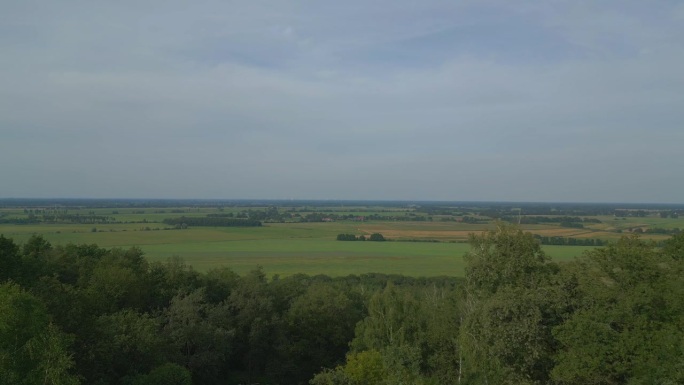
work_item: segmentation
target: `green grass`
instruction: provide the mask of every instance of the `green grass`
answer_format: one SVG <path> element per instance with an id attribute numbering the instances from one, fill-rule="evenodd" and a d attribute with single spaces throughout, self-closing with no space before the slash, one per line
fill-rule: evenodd
<path id="1" fill-rule="evenodd" d="M 19 243 L 23 243 L 33 234 L 42 234 L 49 241 L 56 245 L 70 243 L 94 243 L 102 247 L 140 247 L 150 261 L 162 261 L 177 255 L 200 272 L 220 267 L 229 267 L 241 274 L 262 265 L 268 275 L 278 274 L 285 276 L 300 273 L 336 276 L 374 272 L 403 274 L 413 276 L 438 276 L 442 275 L 463 276 L 464 272 L 463 254 L 470 248 L 466 243 L 387 242 L 341 242 L 334 239 L 340 232 L 353 232 L 358 223 L 329 223 L 275 224 L 257 228 L 194 228 L 183 230 L 140 231 L 140 224 L 96 226 L 103 232 L 90 232 L 90 225 L 62 225 L 0 226 L 0 233 L 13 238 Z M 561 261 L 570 260 L 590 248 L 586 247 L 544 246 L 544 250 L 555 259 Z"/>
<path id="2" fill-rule="evenodd" d="M 462 255 L 469 247 L 464 244 L 388 242 L 341 242 L 332 240 L 310 239 L 300 239 L 284 240 L 252 240 L 203 243 L 186 243 L 178 245 L 152 245 L 143 248 L 150 260 L 162 260 L 173 255 L 179 256 L 198 270 L 203 271 L 222 266 L 229 267 L 240 273 L 262 266 L 268 274 L 290 275 L 295 273 L 322 274 L 337 276 L 375 272 L 403 274 L 415 276 L 463 275 Z"/>
<path id="3" fill-rule="evenodd" d="M 40 234 L 55 245 L 93 243 L 105 248 L 120 247 L 140 247 L 151 261 L 162 261 L 178 255 L 198 271 L 227 266 L 242 274 L 261 265 L 269 275 L 288 275 L 300 273 L 338 276 L 374 272 L 404 274 L 414 276 L 437 276 L 441 275 L 464 276 L 463 256 L 470 247 L 464 243 L 447 243 L 453 240 L 463 241 L 468 232 L 494 228 L 491 223 L 473 225 L 464 223 L 436 221 L 432 222 L 378 221 L 363 222 L 343 221 L 327 223 L 269 223 L 257 228 L 225 227 L 196 227 L 184 230 L 162 230 L 170 226 L 161 223 L 165 218 L 183 216 L 204 216 L 210 213 L 235 213 L 246 208 L 202 208 L 178 207 L 185 213 L 172 213 L 172 208 L 123 208 L 69 209 L 69 214 L 87 215 L 91 210 L 97 215 L 113 216 L 120 221 L 139 222 L 146 219 L 147 223 L 82 224 L 0 225 L 0 233 L 22 244 L 33 234 Z M 339 233 L 349 233 L 358 235 L 384 231 L 396 234 L 396 238 L 411 239 L 441 239 L 444 243 L 412 242 L 342 242 L 334 240 Z M 660 227 L 684 227 L 684 219 L 636 218 L 613 221 L 612 217 L 602 217 L 605 226 L 629 227 L 639 223 Z M 544 250 L 556 261 L 569 261 L 592 247 L 544 246 Z M 405 209 L 393 211 L 380 207 L 339 207 L 338 214 L 370 215 L 375 214 L 405 216 Z M 559 228 L 552 225 L 525 225 L 523 230 L 538 231 Z M 4 210 L 9 216 L 26 217 L 22 210 Z M 331 209 L 308 207 L 312 212 Z M 621 236 L 616 233 L 602 233 L 610 235 Z"/>
<path id="4" fill-rule="evenodd" d="M 463 256 L 469 249 L 469 245 L 462 243 L 367 242 L 343 242 L 315 239 L 298 239 L 294 240 L 254 240 L 202 243 L 186 243 L 175 245 L 149 245 L 142 248 L 150 260 L 164 260 L 171 256 L 179 256 L 200 272 L 219 267 L 229 267 L 240 274 L 261 265 L 268 275 L 279 274 L 284 276 L 299 273 L 340 276 L 373 272 L 392 273 L 414 276 L 464 276 Z M 555 260 L 560 261 L 572 260 L 592 247 L 544 246 L 544 250 Z"/>

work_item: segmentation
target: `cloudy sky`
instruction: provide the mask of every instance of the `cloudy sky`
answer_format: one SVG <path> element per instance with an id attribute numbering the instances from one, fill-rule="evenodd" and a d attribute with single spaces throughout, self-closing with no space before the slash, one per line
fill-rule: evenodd
<path id="1" fill-rule="evenodd" d="M 162 0 L 116 1 L 21 1 L 3 1 L 0 29 L 0 197 L 363 199 L 636 202 L 684 203 L 684 4 L 680 1 L 510 1 L 506 0 L 190 1 Z"/>

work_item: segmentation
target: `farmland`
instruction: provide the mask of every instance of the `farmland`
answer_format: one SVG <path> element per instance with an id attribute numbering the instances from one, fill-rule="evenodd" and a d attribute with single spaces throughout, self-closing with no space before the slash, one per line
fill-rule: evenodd
<path id="1" fill-rule="evenodd" d="M 5 206 L 0 213 L 0 324 L 5 330 L 0 340 L 20 360 L 10 370 L 41 369 L 61 359 L 63 383 L 124 384 L 167 384 L 169 378 L 185 378 L 181 384 L 334 384 L 457 383 L 462 367 L 469 371 L 467 383 L 476 385 L 481 372 L 478 349 L 485 349 L 489 357 L 515 357 L 515 363 L 536 357 L 522 368 L 501 359 L 513 369 L 491 371 L 495 383 L 532 383 L 588 383 L 574 368 L 585 369 L 583 358 L 623 351 L 629 355 L 616 357 L 622 368 L 643 361 L 648 367 L 627 374 L 646 378 L 638 383 L 675 383 L 681 376 L 682 353 L 671 341 L 682 341 L 682 281 L 684 240 L 677 208 L 637 209 L 629 212 L 609 207 L 561 208 L 457 205 L 440 207 L 400 204 L 348 208 L 342 204 L 320 206 L 175 204 L 140 208 L 85 206 Z M 375 362 L 372 374 L 355 382 L 351 376 L 360 362 Z M 583 263 L 550 263 L 541 248 L 556 261 L 569 261 L 584 252 Z M 592 369 L 597 384 L 611 368 Z M 470 250 L 467 238 L 475 247 L 466 259 L 459 257 Z M 550 367 L 544 366 L 555 357 L 565 357 Z M 47 355 L 33 355 L 34 349 L 51 352 Z M 403 382 L 389 376 L 397 373 L 408 380 Z M 613 338 L 597 338 L 608 330 Z M 653 362 L 653 352 L 665 352 Z M 529 382 L 528 372 L 538 379 Z"/>
<path id="2" fill-rule="evenodd" d="M 684 226 L 684 218 L 679 217 L 680 207 L 571 207 L 545 205 L 529 206 L 473 204 L 440 204 L 332 202 L 148 202 L 79 202 L 25 202 L 3 201 L 0 205 L 0 233 L 21 243 L 38 233 L 53 244 L 96 244 L 102 247 L 139 247 L 150 261 L 163 261 L 177 256 L 199 271 L 226 266 L 241 274 L 261 265 L 268 275 L 323 274 L 338 276 L 376 272 L 417 276 L 463 275 L 464 264 L 461 256 L 468 250 L 467 235 L 494 228 L 496 218 L 519 223 L 521 228 L 545 240 L 544 250 L 556 261 L 571 260 L 593 246 L 584 245 L 585 240 L 615 241 L 625 234 L 638 233 L 645 239 L 662 241 Z M 180 226 L 164 223 L 173 218 L 231 218 L 235 221 L 255 218 L 261 221 L 259 227 Z M 353 234 L 366 237 L 374 233 L 382 234 L 389 242 L 336 242 L 337 234 Z M 584 221 L 570 226 L 553 218 Z M 572 239 L 573 246 L 552 244 L 562 242 Z"/>

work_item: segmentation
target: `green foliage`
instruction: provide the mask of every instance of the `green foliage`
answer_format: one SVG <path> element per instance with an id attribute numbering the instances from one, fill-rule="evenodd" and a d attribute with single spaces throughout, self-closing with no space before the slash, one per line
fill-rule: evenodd
<path id="1" fill-rule="evenodd" d="M 141 250 L 136 248 L 132 248 L 128 250 L 114 249 L 106 253 L 90 271 L 88 282 L 84 285 L 92 301 L 92 305 L 98 313 L 110 313 L 122 308 L 144 309 L 150 300 L 151 286 L 147 278 L 148 266 Z"/>
<path id="2" fill-rule="evenodd" d="M 316 374 L 309 382 L 310 385 L 352 385 L 351 379 L 349 377 L 342 368 L 338 368 L 334 369 L 325 369 L 319 373 Z"/>
<path id="3" fill-rule="evenodd" d="M 90 317 L 92 310 L 88 297 L 84 291 L 73 285 L 61 282 L 55 275 L 50 276 L 42 276 L 36 281 L 32 283 L 32 293 L 41 299 L 47 308 L 54 322 L 60 326 L 66 333 L 76 333 L 84 331 L 90 322 Z"/>
<path id="4" fill-rule="evenodd" d="M 15 279 L 20 276 L 21 262 L 21 257 L 19 253 L 19 248 L 11 238 L 6 238 L 0 234 L 0 283 L 10 279 Z"/>
<path id="5" fill-rule="evenodd" d="M 666 241 L 663 250 L 664 255 L 672 259 L 680 261 L 684 260 L 684 231 L 672 237 Z"/>
<path id="6" fill-rule="evenodd" d="M 186 293 L 192 291 L 201 287 L 200 274 L 178 257 L 168 259 L 165 263 L 156 262 L 149 265 L 148 278 L 151 282 L 152 286 L 151 293 L 151 300 L 154 308 L 162 308 L 168 306 L 172 298 L 180 293 Z"/>
<path id="7" fill-rule="evenodd" d="M 370 235 L 369 240 L 370 241 L 372 241 L 381 242 L 386 240 L 382 234 L 378 233 L 374 233 Z"/>
<path id="8" fill-rule="evenodd" d="M 0 385 L 19 384 L 207 384 L 261 383 L 266 384 L 430 384 L 671 384 L 684 382 L 684 268 L 682 234 L 670 238 L 661 248 L 632 236 L 591 252 L 577 262 L 560 265 L 551 262 L 532 236 L 514 227 L 499 224 L 497 229 L 472 238 L 465 281 L 453 278 L 414 278 L 396 275 L 374 274 L 336 278 L 299 274 L 269 279 L 261 268 L 241 276 L 226 267 L 199 274 L 178 258 L 164 263 L 148 263 L 140 249 L 106 249 L 93 245 L 54 246 L 38 235 L 21 246 L 0 235 L 0 373 Z M 341 245 L 384 250 L 406 246 L 395 241 L 376 246 L 367 242 Z"/>
<path id="9" fill-rule="evenodd" d="M 399 287 L 390 284 L 384 290 L 373 295 L 368 305 L 368 316 L 357 325 L 356 336 L 352 342 L 352 349 L 359 354 L 367 351 L 382 354 L 387 383 L 412 383 L 431 379 L 444 383 L 457 381 L 459 351 L 458 338 L 459 314 L 453 292 L 436 286 L 423 288 Z"/>
<path id="10" fill-rule="evenodd" d="M 87 369 L 88 378 L 95 379 L 108 383 L 117 383 L 119 379 L 138 373 L 144 373 L 164 362 L 165 358 L 169 355 L 170 345 L 160 332 L 161 328 L 159 321 L 146 314 L 140 314 L 131 309 L 126 309 L 118 312 L 97 317 L 90 336 L 88 336 L 88 354 L 85 356 L 93 359 L 84 360 L 83 365 Z"/>
<path id="11" fill-rule="evenodd" d="M 551 331 L 555 323 L 561 322 L 563 307 L 556 304 L 560 297 L 554 277 L 559 270 L 542 251 L 538 242 L 530 233 L 525 233 L 514 227 L 500 223 L 495 231 L 490 231 L 479 236 L 471 236 L 471 251 L 467 255 L 466 281 L 463 304 L 464 322 L 460 332 L 464 350 L 464 373 L 470 380 L 506 384 L 544 384 L 548 382 L 549 371 L 552 366 L 552 357 L 555 342 Z"/>
<path id="12" fill-rule="evenodd" d="M 147 374 L 137 376 L 131 383 L 131 385 L 192 385 L 192 375 L 187 369 L 179 365 L 171 363 L 165 363 L 153 369 Z"/>
<path id="13" fill-rule="evenodd" d="M 366 239 L 365 235 L 356 236 L 353 234 L 338 234 L 336 238 L 337 241 L 365 241 Z"/>
<path id="14" fill-rule="evenodd" d="M 27 285 L 29 285 L 46 272 L 46 265 L 52 251 L 52 245 L 40 235 L 32 235 L 22 247 L 22 270 L 20 281 Z"/>
<path id="15" fill-rule="evenodd" d="M 28 360 L 36 363 L 35 368 L 25 375 L 23 383 L 28 384 L 55 385 L 76 385 L 80 383 L 78 376 L 71 374 L 70 371 L 74 364 L 71 353 L 68 349 L 73 339 L 61 333 L 53 324 L 48 324 L 45 330 L 27 342 L 25 346 L 28 354 Z"/>
<path id="16" fill-rule="evenodd" d="M 71 340 L 56 327 L 49 323 L 49 317 L 44 305 L 35 297 L 19 288 L 16 284 L 0 284 L 0 385 L 32 385 L 37 384 L 66 385 L 79 384 L 78 378 L 69 372 L 74 363 L 68 349 Z"/>
<path id="17" fill-rule="evenodd" d="M 294 299 L 285 316 L 289 333 L 288 337 L 293 343 L 287 346 L 283 356 L 287 358 L 297 357 L 295 361 L 290 364 L 297 368 L 296 373 L 291 374 L 303 380 L 322 366 L 329 367 L 339 363 L 343 360 L 348 348 L 348 344 L 354 335 L 354 326 L 361 317 L 361 312 L 349 295 L 341 290 L 322 283 L 314 283 L 301 295 Z"/>
<path id="18" fill-rule="evenodd" d="M 190 226 L 200 226 L 223 227 L 258 227 L 263 226 L 261 222 L 257 220 L 222 217 L 180 217 L 176 218 L 169 218 L 162 220 L 166 224 L 179 226 L 178 228 Z"/>
<path id="19" fill-rule="evenodd" d="M 374 349 L 356 353 L 352 353 L 347 356 L 347 362 L 343 369 L 343 371 L 349 379 L 350 383 L 354 385 L 359 384 L 376 385 L 383 384 L 386 377 L 386 372 L 382 354 Z"/>
<path id="20" fill-rule="evenodd" d="M 557 364 L 552 373 L 554 379 L 563 384 L 608 383 L 633 383 L 637 384 L 678 383 L 683 382 L 684 342 L 684 279 L 682 275 L 682 261 L 657 251 L 653 245 L 633 236 L 623 238 L 617 243 L 590 253 L 576 265 L 582 274 L 578 276 L 581 293 L 580 308 L 563 324 L 553 330 L 561 346 L 557 358 Z"/>
<path id="21" fill-rule="evenodd" d="M 188 294 L 179 294 L 172 299 L 170 305 L 163 313 L 164 332 L 171 341 L 173 355 L 179 364 L 189 369 L 193 374 L 194 383 L 211 384 L 217 383 L 224 363 L 231 351 L 234 332 L 227 323 L 225 316 L 225 311 L 222 307 L 209 305 L 205 299 L 204 289 L 200 288 Z"/>
<path id="22" fill-rule="evenodd" d="M 237 365 L 246 372 L 248 382 L 252 382 L 259 373 L 263 373 L 269 360 L 275 353 L 271 344 L 275 338 L 274 297 L 270 291 L 265 275 L 261 269 L 257 269 L 242 278 L 239 283 L 226 301 L 228 315 L 231 319 L 231 324 L 235 327 L 237 337 L 235 341 L 236 356 L 239 361 Z"/>
<path id="23" fill-rule="evenodd" d="M 543 251 L 539 243 L 531 233 L 525 233 L 516 227 L 498 222 L 496 230 L 486 232 L 480 235 L 471 234 L 470 239 L 471 250 L 463 257 L 467 261 L 466 278 L 470 296 L 486 296 L 496 293 L 500 287 L 508 286 L 532 288 L 538 286 L 547 274 L 556 268 L 550 263 L 550 259 Z"/>
<path id="24" fill-rule="evenodd" d="M 201 285 L 205 288 L 205 297 L 209 303 L 217 304 L 227 299 L 231 291 L 236 287 L 241 277 L 230 268 L 225 268 L 212 269 L 203 276 Z"/>

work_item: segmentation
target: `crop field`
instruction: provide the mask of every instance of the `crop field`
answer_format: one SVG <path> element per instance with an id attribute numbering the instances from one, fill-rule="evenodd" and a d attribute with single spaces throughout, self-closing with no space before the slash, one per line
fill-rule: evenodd
<path id="1" fill-rule="evenodd" d="M 476 208 L 462 209 L 457 213 L 433 213 L 417 211 L 415 207 L 303 205 L 277 208 L 266 206 L 198 207 L 52 207 L 33 208 L 21 207 L 0 207 L 0 233 L 22 244 L 34 234 L 40 234 L 54 245 L 75 244 L 96 244 L 101 247 L 141 248 L 150 261 L 163 261 L 173 257 L 179 257 L 200 272 L 219 267 L 229 267 L 241 274 L 262 265 L 267 274 L 284 276 L 299 273 L 337 276 L 375 272 L 416 276 L 464 275 L 463 255 L 470 249 L 467 240 L 469 235 L 495 228 L 495 220 L 480 215 Z M 656 241 L 666 240 L 673 229 L 684 228 L 684 219 L 659 217 L 658 212 L 649 212 L 639 217 L 620 218 L 608 215 L 596 215 L 594 220 L 576 228 L 554 223 L 522 223 L 519 227 L 540 237 L 574 238 L 580 241 L 598 239 L 608 242 L 635 231 L 643 232 L 642 237 Z M 269 210 L 279 216 L 275 219 L 267 218 L 260 227 L 237 227 L 173 226 L 163 221 L 169 218 L 247 218 L 258 217 Z M 555 261 L 572 260 L 594 246 L 546 245 L 542 247 Z M 335 240 L 340 233 L 368 237 L 373 233 L 380 233 L 388 242 L 347 242 Z M 62 215 L 70 221 L 55 219 L 55 215 Z M 648 229 L 660 229 L 661 233 L 649 233 Z M 76 220 L 94 223 L 72 223 Z"/>

